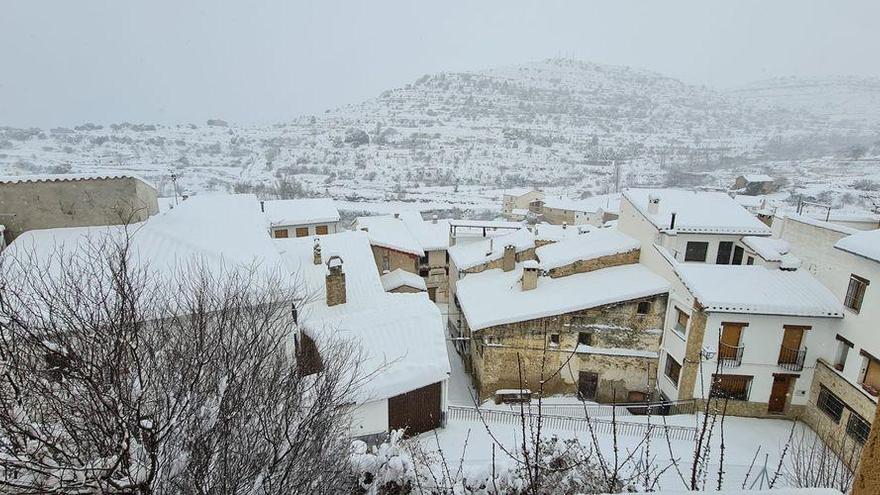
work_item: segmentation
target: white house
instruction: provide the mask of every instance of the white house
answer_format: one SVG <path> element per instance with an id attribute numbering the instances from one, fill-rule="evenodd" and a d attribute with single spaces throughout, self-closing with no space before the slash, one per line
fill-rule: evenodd
<path id="1" fill-rule="evenodd" d="M 311 198 L 307 199 L 277 200 L 263 201 L 260 204 L 269 225 L 271 237 L 276 238 L 303 237 L 336 233 L 339 229 L 340 215 L 332 199 L 326 198 Z"/>
<path id="2" fill-rule="evenodd" d="M 386 293 L 375 266 L 368 234 L 361 231 L 348 231 L 314 238 L 296 239 L 278 239 L 274 241 L 291 273 L 299 277 L 311 297 L 299 307 L 300 349 L 314 348 L 319 354 L 326 344 L 341 340 L 354 343 L 364 354 L 354 380 L 371 377 L 359 386 L 353 421 L 353 436 L 377 438 L 394 429 L 406 428 L 408 434 L 417 434 L 443 425 L 447 409 L 448 377 L 450 370 L 445 341 L 444 324 L 440 311 L 423 293 Z"/>
<path id="3" fill-rule="evenodd" d="M 531 202 L 535 200 L 543 199 L 544 193 L 531 188 L 516 188 L 505 190 L 502 195 L 502 214 L 506 216 L 512 215 L 515 210 L 528 210 Z"/>
<path id="4" fill-rule="evenodd" d="M 663 394 L 670 399 L 707 399 L 713 386 L 717 396 L 725 396 L 730 399 L 727 412 L 733 415 L 756 416 L 800 416 L 809 400 L 809 393 L 817 358 L 823 356 L 832 345 L 844 314 L 842 306 L 831 292 L 805 270 L 788 271 L 758 266 L 724 266 L 675 262 L 669 259 L 677 276 L 671 295 L 664 333 L 658 377 L 658 385 Z"/>

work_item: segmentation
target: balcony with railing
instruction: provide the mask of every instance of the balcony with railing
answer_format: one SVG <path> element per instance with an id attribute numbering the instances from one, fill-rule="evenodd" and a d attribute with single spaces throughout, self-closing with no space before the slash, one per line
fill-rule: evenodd
<path id="1" fill-rule="evenodd" d="M 733 346 L 719 341 L 718 359 L 722 367 L 739 367 L 742 363 L 742 359 L 744 348 L 744 346 Z"/>
<path id="2" fill-rule="evenodd" d="M 792 349 L 785 346 L 781 346 L 778 362 L 778 366 L 789 371 L 799 371 L 803 370 L 805 358 L 807 350 L 806 348 L 800 349 Z"/>

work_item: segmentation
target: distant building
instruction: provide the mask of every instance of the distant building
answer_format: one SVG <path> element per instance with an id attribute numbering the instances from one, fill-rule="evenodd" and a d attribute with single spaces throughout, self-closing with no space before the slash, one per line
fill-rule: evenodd
<path id="1" fill-rule="evenodd" d="M 502 197 L 502 214 L 509 217 L 515 209 L 522 210 L 528 210 L 531 202 L 537 199 L 542 199 L 545 193 L 529 188 L 512 189 L 505 190 Z"/>
<path id="2" fill-rule="evenodd" d="M 155 188 L 136 176 L 124 174 L 84 174 L 80 175 L 33 175 L 0 177 L 0 221 L 5 227 L 5 241 L 9 244 L 25 231 L 40 229 L 116 225 L 140 222 L 158 212 L 157 192 Z"/>
<path id="3" fill-rule="evenodd" d="M 566 198 L 549 196 L 544 198 L 541 207 L 542 219 L 546 222 L 558 225 L 565 223 L 569 225 L 586 225 L 600 226 L 607 222 L 618 218 L 620 198 L 620 194 L 610 194 L 577 200 Z"/>
<path id="4" fill-rule="evenodd" d="M 773 177 L 763 174 L 750 174 L 737 177 L 734 183 L 733 190 L 742 190 L 744 195 L 757 195 L 768 194 L 774 192 L 778 189 Z"/>
<path id="5" fill-rule="evenodd" d="M 336 233 L 339 229 L 338 225 L 340 216 L 333 200 L 328 198 L 312 198 L 306 199 L 261 201 L 261 207 L 268 221 L 271 235 L 274 238 L 303 237 Z"/>

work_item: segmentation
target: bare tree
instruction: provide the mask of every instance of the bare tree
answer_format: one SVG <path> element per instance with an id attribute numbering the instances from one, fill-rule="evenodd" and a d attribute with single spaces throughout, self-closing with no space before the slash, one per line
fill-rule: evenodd
<path id="1" fill-rule="evenodd" d="M 296 325 L 289 301 L 305 296 L 283 278 L 254 269 L 210 268 L 200 260 L 188 260 L 170 277 L 156 276 L 159 271 L 133 261 L 131 235 L 125 228 L 123 234 L 91 239 L 74 250 L 57 249 L 47 262 L 33 251 L 17 250 L 16 257 L 4 252 L 0 267 L 0 402 L 0 491 L 20 493 L 338 493 L 350 490 L 348 427 L 348 404 L 357 380 L 350 379 L 360 357 L 345 343 L 322 345 L 323 372 L 306 376 L 298 371 L 294 351 Z"/>

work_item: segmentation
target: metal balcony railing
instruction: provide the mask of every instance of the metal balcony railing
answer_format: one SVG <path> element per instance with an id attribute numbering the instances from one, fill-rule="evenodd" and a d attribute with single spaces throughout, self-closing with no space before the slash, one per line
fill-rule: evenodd
<path id="1" fill-rule="evenodd" d="M 800 349 L 791 349 L 782 345 L 781 348 L 778 361 L 778 365 L 782 368 L 791 371 L 799 371 L 803 370 L 805 358 L 807 350 L 806 348 Z"/>
<path id="2" fill-rule="evenodd" d="M 722 367 L 739 367 L 742 363 L 742 359 L 744 348 L 744 346 L 733 346 L 719 342 L 718 359 Z"/>

